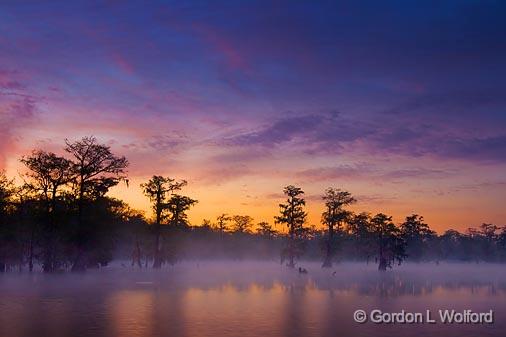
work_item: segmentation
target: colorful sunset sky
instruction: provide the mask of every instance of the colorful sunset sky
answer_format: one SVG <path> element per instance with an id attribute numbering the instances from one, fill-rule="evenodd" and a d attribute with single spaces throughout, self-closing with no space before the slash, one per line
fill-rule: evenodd
<path id="1" fill-rule="evenodd" d="M 187 179 L 189 184 L 184 193 L 200 201 L 190 213 L 191 223 L 200 224 L 203 218 L 215 219 L 219 213 L 246 214 L 273 223 L 285 184 L 297 184 L 306 192 L 310 224 L 318 225 L 323 207 L 320 194 L 329 186 L 348 190 L 359 199 L 353 210 L 393 214 L 396 223 L 412 212 L 421 213 L 432 227 L 440 232 L 450 227 L 460 230 L 486 222 L 506 225 L 506 1 L 453 1 L 207 1 L 55 1 L 51 3 L 4 1 L 0 5 L 0 166 L 13 178 L 24 172 L 18 159 L 36 147 L 62 153 L 63 142 L 92 134 L 129 160 L 130 186 L 120 185 L 110 193 L 127 201 L 132 207 L 149 212 L 149 203 L 138 186 L 154 174 Z"/>

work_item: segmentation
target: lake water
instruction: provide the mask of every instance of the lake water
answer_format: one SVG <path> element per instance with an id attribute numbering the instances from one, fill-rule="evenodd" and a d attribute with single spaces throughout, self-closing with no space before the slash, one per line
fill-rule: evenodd
<path id="1" fill-rule="evenodd" d="M 38 336 L 43 337 L 117 336 L 122 337 L 174 336 L 202 337 L 211 336 L 260 336 L 264 337 L 275 336 L 395 336 L 443 336 L 447 337 L 506 336 L 506 266 L 477 264 L 404 265 L 385 273 L 379 273 L 374 265 L 341 263 L 330 270 L 322 270 L 318 264 L 302 262 L 309 274 L 301 274 L 275 263 L 257 262 L 186 262 L 157 272 L 146 270 L 141 271 L 119 266 L 90 271 L 80 275 L 67 274 L 53 275 L 14 273 L 0 275 L 0 337 Z M 494 310 L 494 324 L 378 324 L 371 322 L 360 324 L 354 321 L 353 314 L 358 309 L 388 312 L 425 312 L 429 309 L 436 317 L 439 309 L 472 310 L 476 312 Z"/>

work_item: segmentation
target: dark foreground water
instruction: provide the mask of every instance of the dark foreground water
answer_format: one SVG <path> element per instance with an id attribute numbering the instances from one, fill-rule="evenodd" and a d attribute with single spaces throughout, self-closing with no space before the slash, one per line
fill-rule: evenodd
<path id="1" fill-rule="evenodd" d="M 45 337 L 116 336 L 120 337 L 177 336 L 199 337 L 258 336 L 390 336 L 442 336 L 447 337 L 506 336 L 506 266 L 473 264 L 405 265 L 386 273 L 378 273 L 373 265 L 357 264 L 340 264 L 328 271 L 322 271 L 317 264 L 303 263 L 309 274 L 304 275 L 273 263 L 244 263 L 192 262 L 165 269 L 159 272 L 135 270 L 118 266 L 76 275 L 11 274 L 0 275 L 0 337 Z M 494 310 L 494 324 L 444 324 L 440 323 L 396 324 L 355 323 L 353 315 L 358 308 L 366 311 L 377 310 L 388 313 L 404 311 L 425 313 L 428 309 L 438 321 L 438 309 L 472 310 L 476 312 Z"/>

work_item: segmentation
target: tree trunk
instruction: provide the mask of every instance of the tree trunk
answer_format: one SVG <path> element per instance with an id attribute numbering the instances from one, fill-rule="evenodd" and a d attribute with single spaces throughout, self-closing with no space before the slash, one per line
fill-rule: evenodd
<path id="1" fill-rule="evenodd" d="M 291 268 L 295 268 L 294 253 L 295 248 L 295 244 L 294 239 L 295 239 L 293 225 L 290 228 L 289 238 L 288 249 L 288 253 L 289 263 L 286 265 Z"/>
<path id="2" fill-rule="evenodd" d="M 48 273 L 53 272 L 52 251 L 53 242 L 52 239 L 53 235 L 54 217 L 54 192 L 52 195 L 51 199 L 48 199 L 49 195 L 48 192 L 45 192 L 45 197 L 44 201 L 46 205 L 46 214 L 44 223 L 43 228 L 43 238 L 42 236 L 44 246 L 43 247 L 43 259 L 42 264 L 43 272 Z"/>
<path id="3" fill-rule="evenodd" d="M 161 232 L 162 210 L 162 197 L 159 191 L 157 195 L 156 208 L 156 215 L 155 242 L 154 257 L 153 268 L 156 269 L 160 269 L 161 267 L 161 259 L 160 238 Z"/>
<path id="4" fill-rule="evenodd" d="M 387 269 L 387 262 L 386 258 L 382 257 L 380 257 L 379 262 L 378 270 L 381 271 L 386 271 Z"/>
<path id="5" fill-rule="evenodd" d="M 295 268 L 295 265 L 293 253 L 292 255 L 291 253 L 289 258 L 290 258 L 288 265 L 287 263 L 287 266 L 291 268 Z"/>
<path id="6" fill-rule="evenodd" d="M 328 239 L 326 245 L 326 255 L 324 261 L 322 265 L 322 268 L 331 268 L 332 266 L 333 251 L 332 248 L 334 234 L 333 227 L 332 225 L 329 225 L 328 234 Z"/>
<path id="7" fill-rule="evenodd" d="M 78 249 L 78 253 L 71 268 L 71 271 L 74 272 L 81 272 L 86 271 L 86 261 L 84 251 L 82 247 L 79 247 Z"/>
<path id="8" fill-rule="evenodd" d="M 133 254 L 132 255 L 132 265 L 133 267 L 136 263 L 140 269 L 141 267 L 142 269 L 141 258 L 141 254 L 140 245 L 138 240 L 136 240 L 136 242 Z"/>
<path id="9" fill-rule="evenodd" d="M 157 225 L 155 241 L 155 245 L 154 258 L 153 268 L 157 269 L 161 268 L 161 258 L 160 239 L 160 225 Z"/>
<path id="10" fill-rule="evenodd" d="M 32 272 L 33 270 L 33 266 L 34 248 L 34 241 L 35 231 L 32 224 L 32 229 L 30 238 L 29 251 L 28 264 L 29 262 L 29 272 Z"/>
<path id="11" fill-rule="evenodd" d="M 84 206 L 84 177 L 81 172 L 80 179 L 79 191 L 78 210 L 78 221 L 79 231 L 81 235 L 85 235 L 84 226 L 83 214 Z M 83 244 L 79 242 L 77 243 L 78 253 L 75 259 L 71 268 L 71 272 L 82 272 L 86 270 L 85 254 Z"/>
<path id="12" fill-rule="evenodd" d="M 46 273 L 53 273 L 55 270 L 54 251 L 55 239 L 54 220 L 53 222 L 54 215 L 50 214 L 49 226 L 46 231 L 44 240 L 43 263 L 43 271 Z"/>
<path id="13" fill-rule="evenodd" d="M 332 262 L 331 258 L 327 253 L 327 256 L 326 256 L 322 265 L 322 268 L 332 268 Z"/>
<path id="14" fill-rule="evenodd" d="M 50 243 L 47 243 L 48 246 L 45 248 L 43 265 L 42 268 L 43 268 L 43 272 L 47 273 L 51 273 L 55 271 L 54 270 L 51 255 L 52 255 L 50 251 Z"/>
<path id="15" fill-rule="evenodd" d="M 381 271 L 386 271 L 387 267 L 387 261 L 384 255 L 384 247 L 383 236 L 380 232 L 379 239 L 379 261 L 378 270 Z"/>

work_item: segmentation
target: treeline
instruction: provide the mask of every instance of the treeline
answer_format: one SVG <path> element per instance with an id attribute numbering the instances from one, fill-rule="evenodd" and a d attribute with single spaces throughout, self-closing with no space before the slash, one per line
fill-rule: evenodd
<path id="1" fill-rule="evenodd" d="M 321 259 L 323 268 L 331 268 L 336 261 L 345 259 L 378 263 L 378 270 L 385 270 L 405 260 L 417 262 L 439 260 L 502 262 L 506 261 L 506 227 L 484 224 L 465 233 L 449 230 L 439 236 L 416 214 L 408 216 L 402 224 L 394 224 L 391 217 L 384 214 L 353 213 L 347 208 L 357 201 L 349 192 L 334 188 L 326 189 L 322 198 L 326 208 L 321 217 L 322 229 L 307 224 L 304 193 L 300 187 L 288 186 L 283 191 L 286 197 L 273 221 L 287 230 L 280 232 L 267 222 L 254 223 L 254 219 L 247 215 L 219 215 L 214 221 L 204 220 L 202 224 L 192 226 L 188 221 L 187 213 L 198 201 L 181 193 L 188 182 L 161 176 L 154 176 L 140 186 L 152 205 L 154 219 L 147 219 L 143 213 L 133 210 L 125 202 L 106 196 L 111 187 L 123 182 L 128 185 L 127 172 L 128 162 L 126 158 L 114 155 L 108 146 L 100 143 L 93 137 L 86 137 L 74 142 L 65 141 L 64 156 L 38 149 L 20 160 L 27 170 L 22 176 L 23 183 L 17 186 L 0 171 L 0 272 L 20 270 L 42 270 L 49 273 L 69 270 L 78 271 L 105 266 L 114 259 L 128 259 L 131 266 L 160 268 L 163 264 L 172 264 L 182 259 L 222 258 L 227 259 L 279 259 L 289 267 L 295 267 L 299 259 Z"/>

